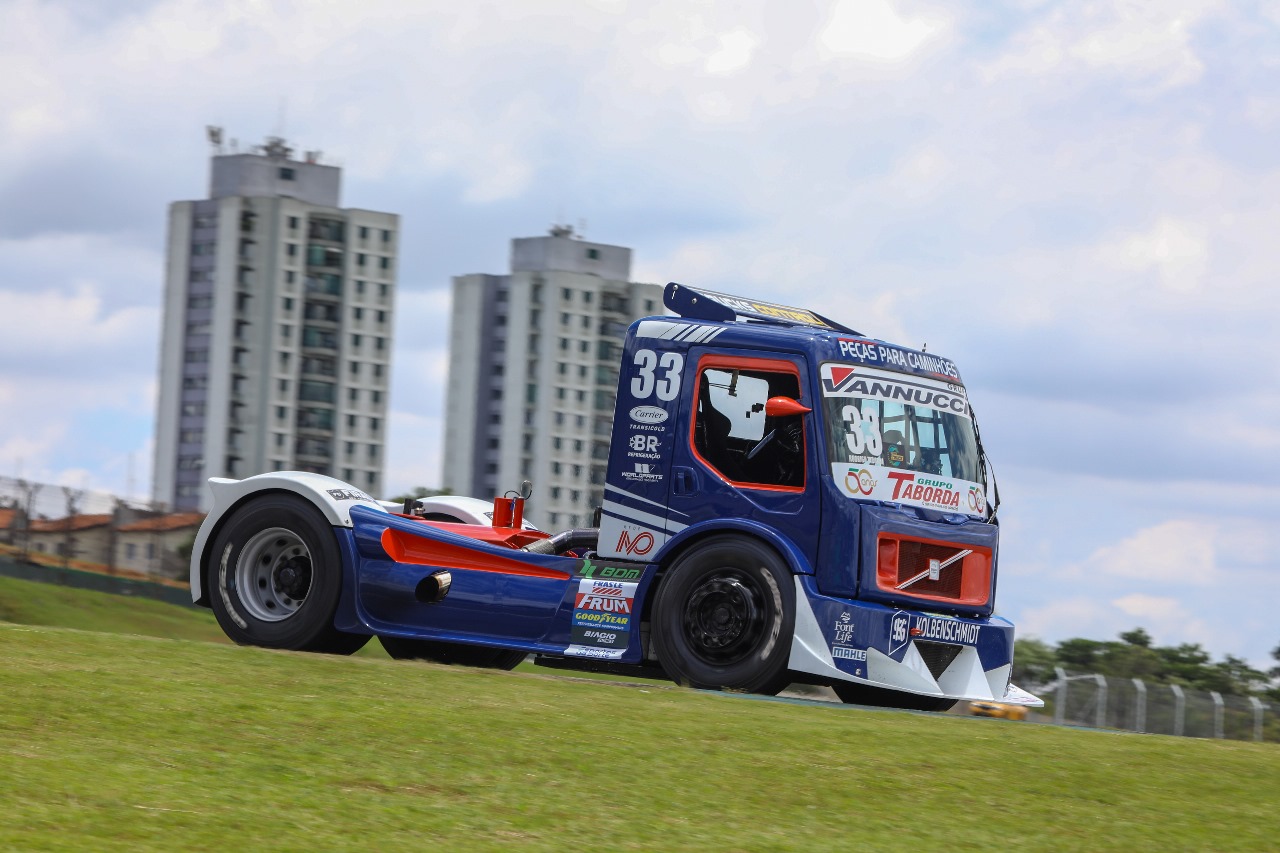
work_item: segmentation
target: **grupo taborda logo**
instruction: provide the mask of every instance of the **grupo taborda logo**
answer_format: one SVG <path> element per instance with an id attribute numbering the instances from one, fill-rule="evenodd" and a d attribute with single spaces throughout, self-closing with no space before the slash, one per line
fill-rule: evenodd
<path id="1" fill-rule="evenodd" d="M 873 492 L 877 482 L 869 470 L 865 468 L 861 469 L 850 467 L 846 476 L 846 484 L 849 491 L 869 496 Z"/>

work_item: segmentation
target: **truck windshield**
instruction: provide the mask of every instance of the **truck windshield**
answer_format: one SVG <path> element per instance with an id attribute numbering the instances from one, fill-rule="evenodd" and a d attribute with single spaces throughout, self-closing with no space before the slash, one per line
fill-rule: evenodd
<path id="1" fill-rule="evenodd" d="M 928 378 L 858 366 L 827 363 L 822 368 L 827 447 L 832 466 L 872 466 L 876 469 L 896 469 L 947 478 L 978 486 L 978 494 L 967 508 L 978 513 L 985 478 L 966 392 L 961 385 Z"/>

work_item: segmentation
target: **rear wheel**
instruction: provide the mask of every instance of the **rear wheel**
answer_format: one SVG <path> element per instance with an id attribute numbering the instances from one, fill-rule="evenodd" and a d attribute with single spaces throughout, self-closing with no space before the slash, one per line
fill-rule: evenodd
<path id="1" fill-rule="evenodd" d="M 349 655 L 363 646 L 370 637 L 338 631 L 333 623 L 341 591 L 342 574 L 341 557 L 334 534 L 326 520 L 310 503 L 293 495 L 269 494 L 251 500 L 232 513 L 215 538 L 210 555 L 213 593 L 210 598 L 213 611 L 224 632 L 238 644 Z"/>
<path id="2" fill-rule="evenodd" d="M 511 670 L 525 659 L 527 652 L 466 644 L 382 636 L 378 639 L 392 659 L 410 659 L 423 660 L 442 664 Z"/>
<path id="3" fill-rule="evenodd" d="M 843 703 L 879 707 L 887 707 L 921 711 L 944 712 L 954 707 L 958 700 L 925 696 L 849 682 L 837 682 L 831 686 Z"/>
<path id="4" fill-rule="evenodd" d="M 655 652 L 668 675 L 678 683 L 706 689 L 728 689 L 774 695 L 789 684 L 787 666 L 794 623 L 794 585 L 791 572 L 775 551 L 756 540 L 733 536 L 717 536 L 700 543 L 677 559 L 661 582 L 654 605 L 652 627 Z"/>

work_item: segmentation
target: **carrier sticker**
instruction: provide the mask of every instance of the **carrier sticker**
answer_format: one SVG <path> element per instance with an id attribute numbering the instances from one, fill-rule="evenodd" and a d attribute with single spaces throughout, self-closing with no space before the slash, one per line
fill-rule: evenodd
<path id="1" fill-rule="evenodd" d="M 630 417 L 632 421 L 641 424 L 660 424 L 666 421 L 668 417 L 667 411 L 661 407 L 650 405 L 634 406 L 630 411 Z"/>
<path id="2" fill-rule="evenodd" d="M 982 485 L 971 481 L 871 464 L 832 464 L 832 477 L 844 494 L 850 497 L 892 502 L 949 512 L 963 513 L 983 517 L 986 509 L 985 491 Z"/>

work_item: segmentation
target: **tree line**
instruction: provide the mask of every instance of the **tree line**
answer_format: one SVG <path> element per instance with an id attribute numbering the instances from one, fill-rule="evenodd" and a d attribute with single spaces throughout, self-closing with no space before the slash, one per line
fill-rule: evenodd
<path id="1" fill-rule="evenodd" d="M 1054 667 L 1060 667 L 1073 674 L 1097 674 L 1119 678 L 1136 678 L 1152 684 L 1174 684 L 1200 691 L 1215 691 L 1223 695 L 1258 696 L 1280 701 L 1280 645 L 1271 652 L 1277 666 L 1265 671 L 1253 668 L 1243 659 L 1230 655 L 1216 661 L 1198 644 L 1182 644 L 1174 646 L 1156 646 L 1147 632 L 1140 627 L 1120 634 L 1118 640 L 1067 639 L 1053 645 L 1035 638 L 1017 639 L 1013 675 L 1014 683 L 1036 685 L 1049 683 L 1055 679 Z"/>

